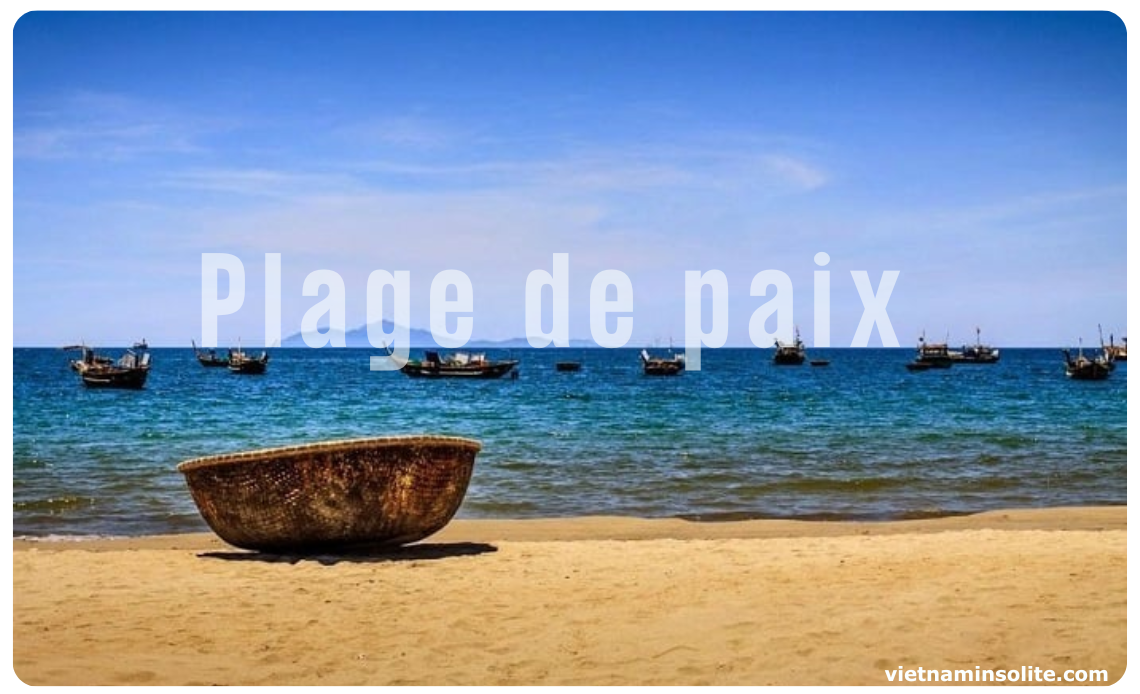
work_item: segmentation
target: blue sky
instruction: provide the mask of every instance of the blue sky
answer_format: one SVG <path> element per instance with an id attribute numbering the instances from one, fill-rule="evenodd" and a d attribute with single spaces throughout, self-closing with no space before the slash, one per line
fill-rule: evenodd
<path id="1" fill-rule="evenodd" d="M 1118 335 L 1126 332 L 1126 89 L 1124 24 L 1109 13 L 521 15 L 29 13 L 14 30 L 15 344 L 124 344 L 145 336 L 152 344 L 183 345 L 200 336 L 200 253 L 232 252 L 246 263 L 245 307 L 219 321 L 219 342 L 255 344 L 263 337 L 263 253 L 283 253 L 283 334 L 295 333 L 313 298 L 300 295 L 304 277 L 314 269 L 335 269 L 346 281 L 348 327 L 364 323 L 366 277 L 374 269 L 411 271 L 413 326 L 427 328 L 430 279 L 442 269 L 463 269 L 475 285 L 474 338 L 497 339 L 524 335 L 523 288 L 530 269 L 550 269 L 553 252 L 571 253 L 571 337 L 589 338 L 589 285 L 594 274 L 609 267 L 625 271 L 634 283 L 634 344 L 684 339 L 684 270 L 723 270 L 730 283 L 729 345 L 748 345 L 748 318 L 765 300 L 748 296 L 752 276 L 768 268 L 783 270 L 793 278 L 795 320 L 811 345 L 813 256 L 823 250 L 832 258 L 832 345 L 849 345 L 862 311 L 850 270 L 902 271 L 888 308 L 899 341 L 910 345 L 921 331 L 962 342 L 980 325 L 989 341 L 1007 345 L 1056 345 L 1094 339 L 1097 322 Z"/>

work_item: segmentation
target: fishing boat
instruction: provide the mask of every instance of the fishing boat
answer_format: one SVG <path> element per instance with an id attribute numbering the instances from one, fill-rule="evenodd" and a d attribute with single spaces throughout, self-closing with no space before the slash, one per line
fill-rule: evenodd
<path id="1" fill-rule="evenodd" d="M 558 372 L 576 372 L 580 370 L 581 366 L 580 362 L 557 362 L 555 365 Z"/>
<path id="2" fill-rule="evenodd" d="M 425 351 L 423 360 L 410 360 L 401 368 L 402 372 L 411 377 L 434 378 L 456 377 L 461 378 L 499 378 L 514 370 L 519 362 L 514 360 L 491 361 L 483 354 L 455 353 L 442 358 L 437 351 Z"/>
<path id="3" fill-rule="evenodd" d="M 144 387 L 150 370 L 150 352 L 127 350 L 117 361 L 98 355 L 90 348 L 81 345 L 82 358 L 73 363 L 73 369 L 79 373 L 84 386 L 95 388 L 140 389 Z"/>
<path id="4" fill-rule="evenodd" d="M 804 344 L 800 337 L 798 326 L 795 330 L 794 341 L 789 344 L 776 339 L 776 350 L 773 357 L 773 363 L 779 365 L 802 365 L 806 358 Z"/>
<path id="5" fill-rule="evenodd" d="M 933 368 L 938 369 L 949 368 L 954 364 L 954 359 L 946 343 L 928 343 L 925 339 L 925 333 L 920 337 L 915 360 L 907 365 L 908 370 L 915 371 L 923 371 Z"/>
<path id="6" fill-rule="evenodd" d="M 976 341 L 974 345 L 964 345 L 960 352 L 948 352 L 951 358 L 955 363 L 976 364 L 990 364 L 997 363 L 1000 358 L 1000 350 L 982 344 L 980 338 L 980 328 L 976 328 Z"/>
<path id="7" fill-rule="evenodd" d="M 829 366 L 830 360 L 816 359 L 809 362 L 812 367 L 822 367 Z"/>
<path id="8" fill-rule="evenodd" d="M 1068 350 L 1063 350 L 1066 376 L 1075 380 L 1106 380 L 1113 369 L 1111 358 L 1104 352 L 1099 356 L 1091 359 L 1083 355 L 1083 346 L 1079 341 L 1078 351 L 1075 359 Z"/>
<path id="9" fill-rule="evenodd" d="M 245 353 L 240 348 L 236 351 L 231 351 L 229 355 L 228 366 L 231 373 L 247 375 L 259 375 L 265 373 L 269 359 L 269 355 L 263 351 L 257 358 Z"/>
<path id="10" fill-rule="evenodd" d="M 267 351 L 262 351 L 260 355 L 256 357 L 246 353 L 242 349 L 239 337 L 237 350 L 230 349 L 228 353 L 228 366 L 230 373 L 245 375 L 260 375 L 265 373 L 269 359 Z"/>
<path id="11" fill-rule="evenodd" d="M 145 338 L 140 341 L 133 344 L 132 349 L 139 352 L 149 350 L 148 344 Z"/>
<path id="12" fill-rule="evenodd" d="M 651 357 L 647 351 L 643 349 L 640 355 L 643 366 L 644 375 L 657 376 L 679 375 L 685 368 L 685 359 L 683 354 L 674 354 L 670 359 L 655 357 Z"/>
<path id="13" fill-rule="evenodd" d="M 1127 338 L 1122 338 L 1122 345 L 1115 345 L 1114 340 L 1114 336 L 1110 334 L 1110 341 L 1106 351 L 1109 357 L 1115 362 L 1126 362 L 1127 358 Z"/>
<path id="14" fill-rule="evenodd" d="M 197 359 L 200 364 L 205 367 L 228 367 L 230 363 L 230 354 L 223 357 L 219 357 L 215 349 L 198 349 L 195 342 L 192 339 L 192 345 Z"/>

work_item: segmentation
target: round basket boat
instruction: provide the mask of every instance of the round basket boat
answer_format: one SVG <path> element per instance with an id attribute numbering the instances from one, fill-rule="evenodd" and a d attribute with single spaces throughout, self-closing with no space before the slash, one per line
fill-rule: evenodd
<path id="1" fill-rule="evenodd" d="M 437 436 L 371 438 L 318 443 L 199 458 L 183 462 L 177 467 L 184 475 L 198 509 L 212 530 L 228 543 L 238 547 L 269 552 L 319 551 L 398 546 L 420 540 L 444 528 L 462 503 L 481 444 L 475 440 Z"/>

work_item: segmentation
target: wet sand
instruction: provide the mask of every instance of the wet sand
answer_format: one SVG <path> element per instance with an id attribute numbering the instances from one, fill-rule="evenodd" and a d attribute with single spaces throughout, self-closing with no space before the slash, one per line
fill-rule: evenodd
<path id="1" fill-rule="evenodd" d="M 882 684 L 885 670 L 899 667 L 944 669 L 1106 669 L 1114 682 L 1126 666 L 1126 508 L 1110 507 L 1009 511 L 939 519 L 876 523 L 761 520 L 719 523 L 613 518 L 455 522 L 427 542 L 392 554 L 365 556 L 271 557 L 231 549 L 209 534 L 76 542 L 16 542 L 14 556 L 14 659 L 17 676 L 31 684 Z"/>

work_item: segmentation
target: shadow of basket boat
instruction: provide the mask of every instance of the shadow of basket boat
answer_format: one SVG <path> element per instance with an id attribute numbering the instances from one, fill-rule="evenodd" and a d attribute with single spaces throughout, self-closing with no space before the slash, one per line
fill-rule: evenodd
<path id="1" fill-rule="evenodd" d="M 347 551 L 402 546 L 425 538 L 446 526 L 463 501 L 481 443 L 473 440 L 438 436 L 407 436 L 334 441 L 199 458 L 183 462 L 177 467 L 184 475 L 198 509 L 212 530 L 230 545 L 270 553 Z"/>
<path id="2" fill-rule="evenodd" d="M 475 556 L 497 552 L 497 547 L 488 543 L 472 542 L 454 542 L 450 543 L 437 543 L 415 544 L 400 547 L 317 553 L 292 554 L 231 551 L 209 551 L 199 554 L 199 558 L 227 561 L 297 564 L 303 562 L 314 562 L 328 567 L 343 563 L 355 563 L 360 564 L 434 561 L 459 557 Z"/>

